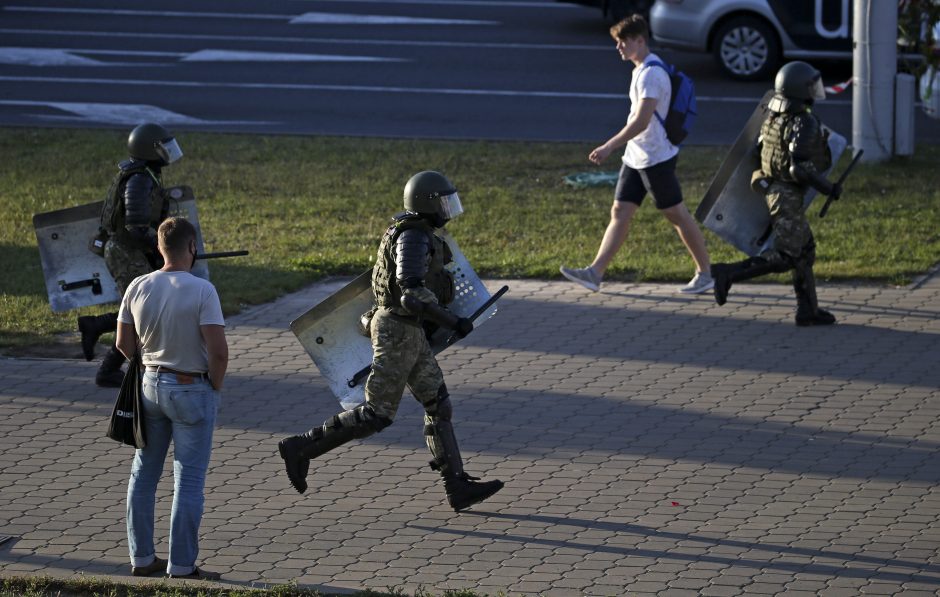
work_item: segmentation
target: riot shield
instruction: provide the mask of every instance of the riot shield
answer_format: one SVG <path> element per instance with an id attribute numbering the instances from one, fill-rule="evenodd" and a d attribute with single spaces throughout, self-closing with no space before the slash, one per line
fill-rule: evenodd
<path id="1" fill-rule="evenodd" d="M 103 258 L 88 249 L 89 240 L 96 234 L 99 224 L 102 201 L 34 215 L 33 220 L 49 302 L 53 312 L 61 312 L 85 306 L 118 302 L 121 298 L 116 283 L 108 271 Z M 179 216 L 185 217 L 195 226 L 197 235 L 197 252 L 204 252 L 202 236 L 192 188 L 185 186 L 166 188 L 169 205 L 168 217 Z M 206 262 L 200 259 L 191 270 L 194 275 L 207 279 L 209 275 Z"/>
<path id="2" fill-rule="evenodd" d="M 749 256 L 755 256 L 770 246 L 773 240 L 769 211 L 764 197 L 751 189 L 751 177 L 753 172 L 760 168 L 760 157 L 755 149 L 761 126 L 769 112 L 767 105 L 774 92 L 770 90 L 764 96 L 729 151 L 710 184 L 695 214 L 696 218 L 707 228 Z M 844 137 L 824 126 L 829 135 L 828 142 L 834 166 L 848 144 Z M 807 191 L 804 201 L 804 209 L 808 208 L 818 193 L 812 188 Z"/>
<path id="3" fill-rule="evenodd" d="M 370 269 L 319 303 L 290 323 L 290 328 L 315 364 L 344 409 L 352 408 L 365 401 L 364 384 L 373 356 L 371 340 L 359 332 L 359 317 L 373 306 Z M 489 300 L 491 295 L 471 266 L 455 240 L 445 230 L 438 235 L 449 245 L 454 259 L 447 267 L 454 277 L 457 296 L 447 308 L 460 317 L 470 317 Z M 439 330 L 430 339 L 431 348 L 436 355 L 452 343 L 450 330 Z M 473 322 L 477 327 L 495 314 L 498 308 L 493 304 Z"/>

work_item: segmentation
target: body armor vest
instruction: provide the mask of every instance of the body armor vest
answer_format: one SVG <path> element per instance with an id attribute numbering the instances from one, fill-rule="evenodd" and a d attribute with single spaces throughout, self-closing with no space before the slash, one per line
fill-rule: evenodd
<path id="1" fill-rule="evenodd" d="M 151 193 L 150 200 L 151 211 L 150 226 L 155 230 L 166 216 L 168 208 L 167 202 L 163 192 L 162 181 L 143 161 L 124 161 L 119 166 L 120 170 L 114 177 L 103 204 L 100 219 L 100 226 L 106 230 L 110 236 L 119 240 L 129 240 L 125 224 L 124 192 L 127 180 L 133 175 L 142 173 L 151 177 L 155 181 L 155 186 Z"/>
<path id="2" fill-rule="evenodd" d="M 789 171 L 792 164 L 792 154 L 790 144 L 794 136 L 794 125 L 798 119 L 805 118 L 817 119 L 816 128 L 818 132 L 812 139 L 804 140 L 800 143 L 809 155 L 809 160 L 820 173 L 831 166 L 831 158 L 826 137 L 816 116 L 809 111 L 796 114 L 786 113 L 773 113 L 766 119 L 761 128 L 761 171 L 779 182 L 798 183 Z"/>
<path id="3" fill-rule="evenodd" d="M 397 309 L 401 307 L 402 291 L 396 280 L 396 271 L 395 248 L 398 237 L 405 230 L 416 228 L 425 232 L 430 242 L 430 260 L 424 282 L 425 287 L 433 292 L 442 306 L 449 304 L 454 298 L 455 292 L 453 276 L 443 267 L 453 259 L 450 249 L 444 241 L 434 234 L 433 229 L 425 220 L 412 214 L 396 217 L 394 222 L 386 231 L 379 246 L 376 263 L 372 275 L 372 285 L 376 306 Z"/>

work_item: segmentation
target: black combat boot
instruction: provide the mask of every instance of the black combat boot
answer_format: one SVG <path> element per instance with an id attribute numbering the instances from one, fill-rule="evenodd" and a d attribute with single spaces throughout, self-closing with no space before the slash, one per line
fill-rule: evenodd
<path id="1" fill-rule="evenodd" d="M 728 293 L 733 283 L 746 280 L 770 273 L 785 271 L 785 268 L 773 263 L 762 257 L 751 257 L 740 262 L 724 264 L 720 263 L 711 265 L 710 272 L 714 280 L 714 296 L 717 304 L 722 306 L 726 303 Z"/>
<path id="2" fill-rule="evenodd" d="M 836 323 L 836 319 L 830 312 L 819 308 L 816 291 L 814 274 L 811 267 L 799 267 L 793 271 L 793 284 L 797 300 L 797 309 L 795 319 L 796 325 L 802 327 L 820 325 L 831 325 Z"/>
<path id="3" fill-rule="evenodd" d="M 95 380 L 96 385 L 100 387 L 105 387 L 118 388 L 122 385 L 124 374 L 121 368 L 126 359 L 122 353 L 113 345 L 105 355 L 96 373 Z"/>
<path id="4" fill-rule="evenodd" d="M 444 483 L 448 502 L 455 512 L 458 512 L 487 499 L 496 493 L 504 487 L 504 483 L 498 480 L 479 482 L 477 478 L 464 473 L 458 476 L 444 479 Z"/>
<path id="5" fill-rule="evenodd" d="M 482 482 L 464 472 L 462 461 L 450 418 L 449 398 L 437 414 L 442 416 L 425 415 L 425 432 L 426 442 L 434 459 L 430 464 L 432 469 L 440 471 L 443 479 L 447 501 L 454 511 L 458 512 L 487 499 L 503 488 L 504 484 L 499 480 Z"/>
<path id="6" fill-rule="evenodd" d="M 105 333 L 116 331 L 118 313 L 109 313 L 98 316 L 84 316 L 78 317 L 78 327 L 81 334 L 81 341 L 82 351 L 86 361 L 91 361 L 94 356 L 94 348 L 100 336 Z"/>
<path id="7" fill-rule="evenodd" d="M 342 445 L 353 439 L 365 438 L 388 426 L 392 421 L 376 415 L 369 405 L 360 405 L 354 409 L 338 414 L 326 421 L 323 425 L 316 427 L 301 435 L 291 436 L 280 441 L 278 446 L 280 455 L 284 459 L 286 471 L 291 484 L 302 495 L 308 488 L 306 477 L 308 473 L 310 460 Z"/>

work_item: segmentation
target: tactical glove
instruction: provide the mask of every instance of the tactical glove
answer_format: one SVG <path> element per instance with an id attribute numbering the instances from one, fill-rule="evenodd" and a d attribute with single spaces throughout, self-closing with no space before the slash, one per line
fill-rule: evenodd
<path id="1" fill-rule="evenodd" d="M 455 332 L 461 339 L 467 336 L 474 328 L 473 324 L 471 320 L 467 318 L 461 317 L 457 319 L 454 329 Z"/>
<path id="2" fill-rule="evenodd" d="M 834 200 L 838 200 L 843 192 L 843 186 L 839 183 L 833 183 L 831 191 L 828 194 L 829 197 Z"/>

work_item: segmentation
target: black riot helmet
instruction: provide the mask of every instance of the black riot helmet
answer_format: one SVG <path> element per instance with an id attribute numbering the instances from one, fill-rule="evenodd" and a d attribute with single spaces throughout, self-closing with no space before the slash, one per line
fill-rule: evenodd
<path id="1" fill-rule="evenodd" d="M 416 213 L 427 218 L 436 226 L 443 226 L 446 222 L 464 212 L 455 186 L 443 175 L 435 171 L 422 171 L 411 177 L 404 188 L 404 209 L 409 212 Z"/>
<path id="2" fill-rule="evenodd" d="M 165 165 L 171 164 L 183 156 L 182 151 L 175 139 L 163 126 L 153 123 L 145 123 L 139 125 L 132 130 L 128 138 L 128 153 L 133 158 L 150 162 L 159 162 Z"/>
<path id="3" fill-rule="evenodd" d="M 792 61 L 781 67 L 775 78 L 775 94 L 768 107 L 774 112 L 793 112 L 813 103 L 813 101 L 825 99 L 825 89 L 823 85 L 820 72 L 808 63 L 801 61 Z"/>

